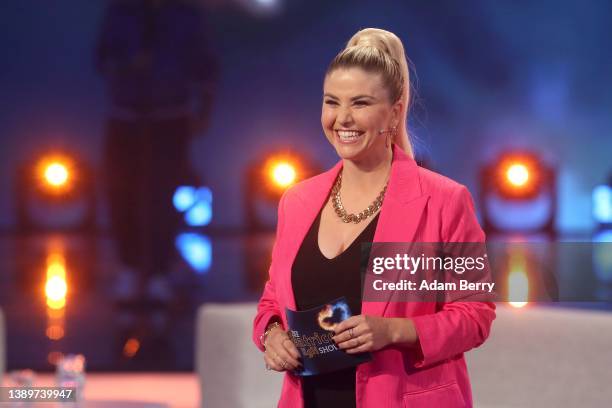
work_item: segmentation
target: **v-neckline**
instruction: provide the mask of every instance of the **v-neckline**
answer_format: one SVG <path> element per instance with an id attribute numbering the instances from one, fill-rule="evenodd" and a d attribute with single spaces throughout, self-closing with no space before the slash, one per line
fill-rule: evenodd
<path id="1" fill-rule="evenodd" d="M 323 209 L 319 213 L 316 220 L 316 225 L 315 232 L 316 234 L 315 239 L 316 243 L 317 251 L 324 260 L 329 261 L 334 261 L 338 259 L 351 249 L 359 239 L 370 227 L 373 222 L 377 221 L 380 211 L 378 211 L 374 217 L 370 221 L 367 225 L 351 242 L 344 250 L 337 255 L 331 258 L 326 257 L 323 253 L 320 248 L 319 241 L 319 233 Z"/>

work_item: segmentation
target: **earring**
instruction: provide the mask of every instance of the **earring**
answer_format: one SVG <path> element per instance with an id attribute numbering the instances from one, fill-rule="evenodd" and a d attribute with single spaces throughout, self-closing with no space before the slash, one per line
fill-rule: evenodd
<path id="1" fill-rule="evenodd" d="M 379 134 L 385 134 L 385 145 L 388 149 L 389 148 L 392 142 L 392 138 L 393 139 L 396 137 L 397 133 L 397 127 L 391 127 L 390 129 L 386 130 L 379 130 Z"/>
<path id="2" fill-rule="evenodd" d="M 391 127 L 390 131 L 388 134 L 386 141 L 386 147 L 391 147 L 389 146 L 393 143 L 391 142 L 396 139 L 397 135 L 397 126 L 393 126 L 395 127 Z"/>

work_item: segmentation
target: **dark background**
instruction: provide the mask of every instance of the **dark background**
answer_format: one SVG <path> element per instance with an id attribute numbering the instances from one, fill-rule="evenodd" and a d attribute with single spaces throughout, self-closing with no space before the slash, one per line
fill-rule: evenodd
<path id="1" fill-rule="evenodd" d="M 212 42 L 219 58 L 220 78 L 209 129 L 192 144 L 192 164 L 215 194 L 213 225 L 220 227 L 242 226 L 241 188 L 245 165 L 274 147 L 288 147 L 314 158 L 323 169 L 335 163 L 335 154 L 323 137 L 319 121 L 322 77 L 327 64 L 357 29 L 373 26 L 392 30 L 402 39 L 417 74 L 412 77 L 418 92 L 410 122 L 419 155 L 429 157 L 435 169 L 467 185 L 474 192 L 478 166 L 503 149 L 522 146 L 540 153 L 558 166 L 560 203 L 557 223 L 561 230 L 587 230 L 592 227 L 590 196 L 592 188 L 608 179 L 612 149 L 611 84 L 612 61 L 611 34 L 612 7 L 608 1 L 505 1 L 501 2 L 409 1 L 240 1 L 232 2 L 200 1 L 208 12 Z M 7 229 L 14 225 L 10 192 L 14 168 L 38 147 L 68 145 L 95 167 L 99 165 L 106 104 L 104 83 L 94 70 L 93 49 L 107 1 L 22 0 L 3 2 L 0 29 L 2 60 L 0 67 L 0 227 Z M 278 10 L 260 4 L 278 4 Z M 99 224 L 106 224 L 103 210 Z"/>

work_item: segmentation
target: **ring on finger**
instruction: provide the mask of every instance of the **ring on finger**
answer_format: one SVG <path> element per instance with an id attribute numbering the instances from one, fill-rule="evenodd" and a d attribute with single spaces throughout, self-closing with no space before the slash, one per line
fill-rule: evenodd
<path id="1" fill-rule="evenodd" d="M 350 328 L 349 331 L 349 335 L 351 339 L 354 338 L 353 328 Z"/>

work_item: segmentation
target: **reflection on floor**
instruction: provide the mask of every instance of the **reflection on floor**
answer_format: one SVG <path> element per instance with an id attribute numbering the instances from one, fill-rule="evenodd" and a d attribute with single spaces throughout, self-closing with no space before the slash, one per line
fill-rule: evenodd
<path id="1" fill-rule="evenodd" d="M 203 302 L 233 302 L 257 300 L 265 282 L 273 237 L 271 233 L 250 236 L 230 236 L 212 240 L 212 261 L 207 270 L 198 269 L 193 262 L 201 248 L 197 246 L 200 241 L 190 241 L 192 257 L 182 258 L 177 239 L 177 262 L 157 287 L 125 275 L 118 262 L 110 238 L 62 234 L 21 237 L 0 237 L 0 305 L 6 317 L 7 343 L 7 370 L 28 368 L 40 371 L 52 370 L 57 359 L 66 353 L 83 353 L 87 360 L 87 371 L 130 371 L 135 370 L 178 371 L 193 370 L 195 311 Z"/>

